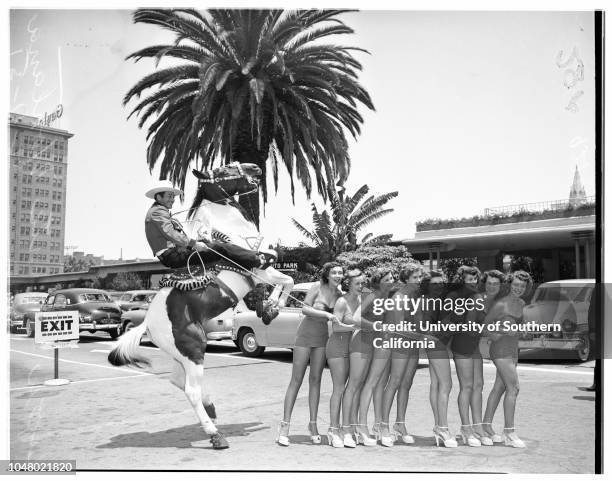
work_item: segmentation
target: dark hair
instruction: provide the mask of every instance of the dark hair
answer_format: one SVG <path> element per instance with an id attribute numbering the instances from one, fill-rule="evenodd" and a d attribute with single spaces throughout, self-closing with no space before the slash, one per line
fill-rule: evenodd
<path id="1" fill-rule="evenodd" d="M 521 270 L 517 270 L 509 274 L 507 278 L 508 285 L 511 285 L 514 279 L 517 279 L 526 283 L 525 291 L 521 297 L 527 297 L 530 293 L 533 286 L 533 280 L 530 274 L 525 271 Z"/>
<path id="2" fill-rule="evenodd" d="M 425 274 L 420 284 L 420 291 L 422 295 L 427 295 L 429 290 L 430 281 L 434 278 L 441 278 L 444 284 L 448 281 L 445 275 L 442 271 L 432 270 Z"/>
<path id="3" fill-rule="evenodd" d="M 454 283 L 460 285 L 464 285 L 464 279 L 465 275 L 474 275 L 478 277 L 477 281 L 479 281 L 481 277 L 481 272 L 476 266 L 472 266 L 462 265 L 458 269 L 454 279 Z"/>
<path id="4" fill-rule="evenodd" d="M 352 269 L 347 272 L 346 272 L 344 277 L 341 283 L 341 288 L 344 292 L 348 292 L 349 290 L 352 279 L 363 275 L 362 271 L 358 269 Z"/>
<path id="5" fill-rule="evenodd" d="M 483 293 L 486 289 L 485 285 L 489 277 L 498 279 L 500 282 L 500 289 L 495 298 L 496 299 L 503 297 L 508 294 L 507 283 L 507 276 L 499 270 L 495 269 L 491 269 L 483 272 L 480 280 Z"/>
<path id="6" fill-rule="evenodd" d="M 399 277 L 400 281 L 406 283 L 412 274 L 418 271 L 422 271 L 423 269 L 422 265 L 415 262 L 411 262 L 406 265 L 400 270 Z"/>
<path id="7" fill-rule="evenodd" d="M 320 272 L 321 282 L 325 284 L 329 284 L 329 275 L 330 271 L 334 268 L 341 267 L 344 272 L 344 268 L 341 263 L 335 262 L 326 262 L 322 267 Z"/>
<path id="8" fill-rule="evenodd" d="M 369 280 L 370 286 L 373 289 L 379 289 L 380 285 L 382 279 L 389 274 L 393 274 L 393 270 L 389 268 L 376 268 L 373 272 Z"/>

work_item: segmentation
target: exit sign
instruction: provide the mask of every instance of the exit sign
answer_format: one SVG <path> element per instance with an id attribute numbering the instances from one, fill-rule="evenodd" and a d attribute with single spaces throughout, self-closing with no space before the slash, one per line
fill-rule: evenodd
<path id="1" fill-rule="evenodd" d="M 52 312 L 37 312 L 35 315 L 35 343 L 48 343 L 58 341 L 72 340 L 79 339 L 79 315 L 78 311 L 56 311 Z"/>

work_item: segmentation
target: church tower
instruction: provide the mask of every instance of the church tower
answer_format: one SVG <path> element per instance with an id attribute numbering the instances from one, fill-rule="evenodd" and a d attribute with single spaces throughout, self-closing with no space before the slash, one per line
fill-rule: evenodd
<path id="1" fill-rule="evenodd" d="M 576 166 L 574 177 L 569 196 L 569 205 L 572 207 L 576 207 L 585 203 L 586 203 L 586 195 L 584 187 L 581 180 L 577 165 Z"/>

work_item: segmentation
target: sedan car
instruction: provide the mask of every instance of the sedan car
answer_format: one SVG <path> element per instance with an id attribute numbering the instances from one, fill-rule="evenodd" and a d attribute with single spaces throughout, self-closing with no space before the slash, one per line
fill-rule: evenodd
<path id="1" fill-rule="evenodd" d="M 42 305 L 47 297 L 47 293 L 37 292 L 28 292 L 24 293 L 19 293 L 15 295 L 10 307 L 9 318 L 9 326 L 10 332 L 15 332 L 24 329 L 29 336 L 33 335 L 33 330 L 31 332 L 27 329 L 33 329 L 33 320 L 35 313 L 41 310 Z M 32 322 L 27 321 L 32 318 Z"/>
<path id="2" fill-rule="evenodd" d="M 219 340 L 232 339 L 232 328 L 234 316 L 239 312 L 248 310 L 242 300 L 235 309 L 229 309 L 217 316 L 207 321 L 204 327 L 208 340 Z M 139 307 L 137 307 L 123 313 L 121 317 L 121 331 L 126 332 L 141 324 L 144 320 L 150 304 L 151 300 Z M 142 339 L 146 341 L 147 333 Z"/>
<path id="3" fill-rule="evenodd" d="M 301 310 L 303 301 L 314 282 L 296 284 L 292 290 L 285 306 L 280 308 L 279 314 L 269 325 L 265 325 L 252 309 L 235 315 L 233 325 L 232 338 L 245 356 L 256 357 L 261 355 L 267 347 L 293 348 L 298 327 L 303 317 Z"/>
<path id="4" fill-rule="evenodd" d="M 519 348 L 544 348 L 568 351 L 579 360 L 584 361 L 588 360 L 592 355 L 589 322 L 589 307 L 595 284 L 594 279 L 576 279 L 542 283 L 536 290 L 530 304 L 524 307 L 523 313 L 524 321 L 539 324 L 551 324 L 554 329 L 544 333 L 536 332 L 523 334 L 519 341 Z"/>
<path id="5" fill-rule="evenodd" d="M 71 289 L 62 289 L 49 294 L 42 306 L 41 311 L 45 312 L 54 311 L 66 311 L 75 310 L 79 312 L 79 330 L 92 332 L 101 331 L 108 332 L 113 339 L 117 338 L 121 332 L 121 311 L 111 299 L 105 291 L 96 289 L 82 288 L 75 288 Z M 34 329 L 32 328 L 32 337 L 34 334 Z M 34 320 L 32 315 L 32 324 L 33 326 Z"/>
<path id="6" fill-rule="evenodd" d="M 127 291 L 122 294 L 117 301 L 122 311 L 128 311 L 134 308 L 140 307 L 144 305 L 148 305 L 157 292 L 158 291 L 152 290 L 134 290 L 132 291 Z"/>

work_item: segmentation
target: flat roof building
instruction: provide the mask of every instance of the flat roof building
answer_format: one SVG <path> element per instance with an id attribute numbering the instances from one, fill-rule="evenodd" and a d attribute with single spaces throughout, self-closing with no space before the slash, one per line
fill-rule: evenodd
<path id="1" fill-rule="evenodd" d="M 10 275 L 30 275 L 55 274 L 63 272 L 68 143 L 73 134 L 61 129 L 51 127 L 52 122 L 62 116 L 63 109 L 61 105 L 50 115 L 46 114 L 42 119 L 14 113 L 9 113 L 9 134 L 10 138 L 9 167 L 9 226 Z"/>

